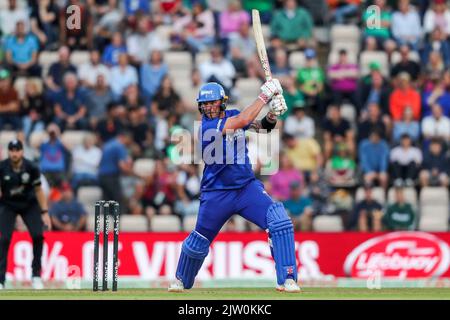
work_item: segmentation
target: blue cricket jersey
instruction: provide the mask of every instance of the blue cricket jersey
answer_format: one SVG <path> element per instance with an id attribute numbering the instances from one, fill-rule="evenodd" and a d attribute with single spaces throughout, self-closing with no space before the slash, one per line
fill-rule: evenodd
<path id="1" fill-rule="evenodd" d="M 203 115 L 201 127 L 199 131 L 202 151 L 202 158 L 205 163 L 201 185 L 201 191 L 209 191 L 233 189 L 239 189 L 244 187 L 255 178 L 248 155 L 247 142 L 245 136 L 245 131 L 248 127 L 236 130 L 232 133 L 222 135 L 222 131 L 228 118 L 241 113 L 237 110 L 226 110 L 224 118 L 209 119 Z"/>

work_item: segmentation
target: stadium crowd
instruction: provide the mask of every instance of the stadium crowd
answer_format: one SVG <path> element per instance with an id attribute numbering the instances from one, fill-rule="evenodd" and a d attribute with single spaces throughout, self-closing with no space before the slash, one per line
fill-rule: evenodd
<path id="1" fill-rule="evenodd" d="M 273 75 L 281 80 L 288 109 L 277 125 L 282 132 L 279 172 L 270 176 L 261 176 L 270 194 L 285 205 L 299 230 L 312 231 L 315 217 L 329 215 L 340 217 L 344 230 L 376 231 L 417 229 L 418 208 L 405 197 L 406 188 L 416 193 L 428 186 L 448 188 L 450 169 L 449 151 L 450 133 L 450 10 L 445 0 L 362 1 L 358 0 L 297 1 L 215 0 L 43 0 L 39 1 L 1 0 L 0 23 L 0 131 L 14 131 L 26 143 L 26 155 L 38 162 L 49 187 L 50 211 L 56 227 L 61 230 L 85 230 L 87 210 L 77 199 L 77 190 L 89 184 L 102 188 L 104 199 L 118 200 L 124 213 L 151 218 L 156 215 L 195 216 L 199 205 L 201 170 L 194 164 L 175 165 L 176 151 L 169 135 L 181 127 L 192 131 L 194 121 L 200 118 L 195 99 L 188 99 L 177 90 L 178 82 L 189 81 L 189 91 L 196 93 L 202 82 L 215 81 L 222 84 L 230 98 L 230 106 L 240 106 L 244 94 L 236 84 L 240 79 L 254 79 L 262 83 L 264 78 L 251 31 L 251 9 L 258 9 L 268 32 L 268 53 Z M 332 46 L 333 38 L 322 42 L 315 32 L 318 27 L 328 32 L 335 27 L 357 25 L 361 33 L 356 45 Z M 188 79 L 175 78 L 176 68 L 165 61 L 166 52 L 189 52 L 192 64 Z M 136 170 L 136 161 L 151 158 L 153 165 L 149 175 Z M 65 132 L 75 135 L 77 131 L 85 133 L 81 143 L 72 144 L 62 137 Z M 380 187 L 384 197 L 393 186 L 393 199 L 386 205 L 373 192 Z M 304 57 L 301 67 L 293 67 L 291 56 L 299 53 Z M 364 54 L 371 57 L 364 71 L 357 58 Z M 46 55 L 57 52 L 57 59 L 46 65 L 42 63 Z M 82 63 L 74 63 L 74 56 L 82 52 L 89 55 Z M 209 52 L 208 59 L 198 62 L 198 56 Z M 235 225 L 231 221 L 227 228 L 231 231 Z M 157 32 L 163 28 L 169 32 Z"/>

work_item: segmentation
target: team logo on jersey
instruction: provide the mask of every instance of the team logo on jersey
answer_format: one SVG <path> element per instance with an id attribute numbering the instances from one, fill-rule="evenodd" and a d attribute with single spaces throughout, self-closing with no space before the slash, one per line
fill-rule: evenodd
<path id="1" fill-rule="evenodd" d="M 21 175 L 22 183 L 28 183 L 30 179 L 30 175 L 26 172 L 25 172 Z"/>

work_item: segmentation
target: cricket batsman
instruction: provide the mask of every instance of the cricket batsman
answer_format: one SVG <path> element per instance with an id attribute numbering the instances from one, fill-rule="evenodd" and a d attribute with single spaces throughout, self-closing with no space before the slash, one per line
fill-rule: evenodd
<path id="1" fill-rule="evenodd" d="M 301 292 L 297 282 L 297 269 L 294 244 L 294 232 L 292 223 L 281 203 L 273 201 L 264 189 L 262 182 L 255 178 L 250 162 L 245 137 L 245 130 L 253 129 L 258 133 L 261 128 L 270 131 L 275 127 L 278 116 L 284 113 L 287 109 L 285 101 L 282 95 L 283 91 L 278 79 L 270 79 L 261 86 L 261 92 L 256 100 L 241 112 L 234 110 L 226 110 L 227 97 L 222 86 L 214 82 L 207 83 L 201 87 L 197 98 L 198 108 L 203 117 L 199 132 L 202 151 L 202 159 L 205 163 L 201 187 L 200 206 L 195 230 L 184 240 L 176 272 L 176 281 L 169 286 L 169 292 L 179 292 L 192 288 L 196 276 L 209 251 L 209 247 L 221 228 L 232 215 L 237 214 L 252 222 L 268 232 L 272 255 L 274 259 L 277 279 L 277 290 L 287 292 Z M 265 105 L 270 102 L 270 110 L 261 121 L 254 120 Z"/>

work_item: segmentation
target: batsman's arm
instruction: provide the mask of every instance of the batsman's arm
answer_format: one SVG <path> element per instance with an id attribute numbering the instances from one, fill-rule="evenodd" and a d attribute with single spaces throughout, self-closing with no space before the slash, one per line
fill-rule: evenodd
<path id="1" fill-rule="evenodd" d="M 248 130 L 252 130 L 256 132 L 263 132 L 268 133 L 273 129 L 275 128 L 277 122 L 277 118 L 272 112 L 268 112 L 265 117 L 261 120 L 256 120 L 251 123 Z"/>
<path id="2" fill-rule="evenodd" d="M 253 103 L 236 116 L 231 117 L 227 119 L 222 131 L 222 134 L 225 134 L 227 130 L 234 130 L 241 129 L 252 123 L 260 112 L 266 103 L 261 100 L 262 99 L 257 98 Z"/>

